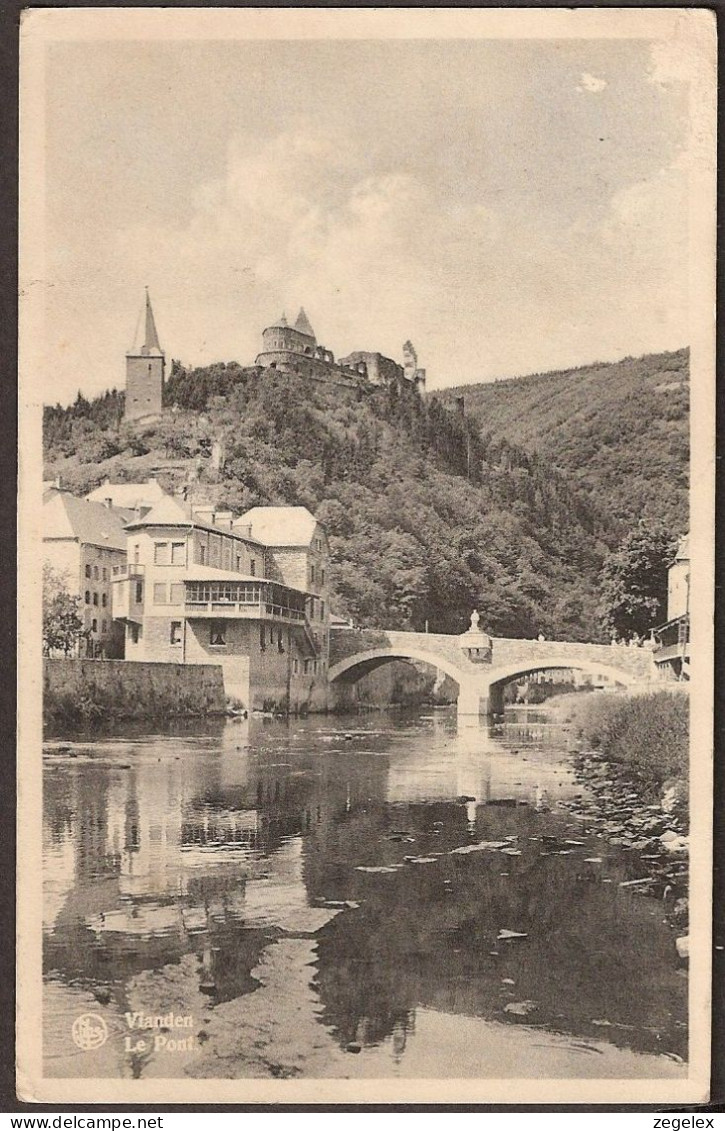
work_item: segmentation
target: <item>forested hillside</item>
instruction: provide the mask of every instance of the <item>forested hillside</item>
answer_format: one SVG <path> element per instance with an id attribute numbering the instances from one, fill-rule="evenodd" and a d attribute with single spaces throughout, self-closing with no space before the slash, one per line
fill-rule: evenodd
<path id="1" fill-rule="evenodd" d="M 618 362 L 446 390 L 441 396 L 446 403 L 453 404 L 456 397 L 464 396 L 465 411 L 477 420 L 483 432 L 499 439 L 506 439 L 546 458 L 625 530 L 641 517 L 661 521 L 677 535 L 688 529 L 689 417 L 689 350 L 682 350 Z"/>
<path id="2" fill-rule="evenodd" d="M 431 631 L 464 631 L 472 608 L 478 607 L 483 623 L 495 633 L 530 637 L 540 632 L 563 639 L 598 637 L 596 579 L 605 552 L 617 539 L 610 522 L 551 468 L 549 458 L 527 452 L 503 438 L 482 436 L 475 422 L 410 389 L 369 389 L 352 392 L 266 371 L 223 365 L 186 372 L 176 364 L 165 391 L 169 411 L 153 425 L 119 425 L 123 396 L 111 393 L 91 403 L 81 398 L 69 409 L 49 408 L 45 412 L 46 478 L 60 476 L 62 485 L 82 494 L 109 476 L 115 480 L 141 480 L 154 473 L 171 489 L 191 480 L 191 492 L 239 512 L 256 503 L 303 504 L 316 512 L 330 533 L 334 560 L 335 608 L 368 625 L 423 628 L 427 620 Z"/>

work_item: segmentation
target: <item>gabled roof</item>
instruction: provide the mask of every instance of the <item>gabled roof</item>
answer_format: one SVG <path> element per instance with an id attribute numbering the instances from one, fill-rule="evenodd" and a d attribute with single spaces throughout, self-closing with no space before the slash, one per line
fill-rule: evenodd
<path id="1" fill-rule="evenodd" d="M 80 543 L 126 551 L 126 536 L 124 524 L 130 512 L 107 507 L 101 503 L 79 498 L 66 491 L 50 490 L 45 493 L 43 499 L 43 539 L 73 539 Z"/>
<path id="2" fill-rule="evenodd" d="M 157 480 L 151 479 L 145 483 L 123 483 L 113 484 L 107 481 L 103 484 L 87 494 L 85 498 L 91 501 L 104 501 L 110 498 L 112 506 L 128 508 L 132 510 L 140 506 L 151 506 L 163 498 L 165 493 Z"/>
<path id="3" fill-rule="evenodd" d="M 125 529 L 129 531 L 144 527 L 163 526 L 181 526 L 189 529 L 193 527 L 218 534 L 231 535 L 245 542 L 257 542 L 261 541 L 253 534 L 250 536 L 238 529 L 223 527 L 205 520 L 194 513 L 190 504 L 170 495 L 163 494 L 161 499 L 141 515 L 131 515 Z M 260 550 L 264 549 L 260 544 Z"/>
<path id="4" fill-rule="evenodd" d="M 251 524 L 253 537 L 268 546 L 276 547 L 291 546 L 309 546 L 318 523 L 315 517 L 305 506 L 287 507 L 280 506 L 274 507 L 253 507 L 236 520 L 241 524 Z"/>
<path id="5" fill-rule="evenodd" d="M 172 496 L 164 494 L 143 516 L 134 519 L 127 524 L 129 529 L 141 526 L 153 526 L 157 525 L 166 526 L 182 525 L 188 527 L 192 525 L 191 511 L 189 507 Z"/>

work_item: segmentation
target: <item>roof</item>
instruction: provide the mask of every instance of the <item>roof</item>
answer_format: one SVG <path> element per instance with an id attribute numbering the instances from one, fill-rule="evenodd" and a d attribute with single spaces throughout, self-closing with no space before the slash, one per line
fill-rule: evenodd
<path id="1" fill-rule="evenodd" d="M 266 545 L 276 547 L 309 546 L 318 523 L 315 517 L 305 506 L 285 507 L 271 507 L 254 507 L 244 513 L 237 522 L 251 525 L 253 537 Z"/>
<path id="2" fill-rule="evenodd" d="M 164 356 L 160 345 L 149 294 L 147 287 L 145 299 L 145 306 L 138 324 L 137 330 L 132 348 L 128 351 L 131 356 Z"/>
<path id="3" fill-rule="evenodd" d="M 313 329 L 303 308 L 301 306 L 294 328 L 301 333 L 314 339 L 315 335 Z"/>
<path id="4" fill-rule="evenodd" d="M 283 312 L 280 319 L 272 324 L 268 329 L 284 328 L 288 328 L 289 325 L 286 316 L 285 312 Z"/>
<path id="5" fill-rule="evenodd" d="M 177 525 L 192 526 L 190 508 L 186 506 L 170 495 L 162 494 L 160 500 L 154 504 L 148 512 L 128 523 L 128 529 L 146 525 Z"/>
<path id="6" fill-rule="evenodd" d="M 164 497 L 165 492 L 156 479 L 150 479 L 145 483 L 121 483 L 113 484 L 107 481 L 87 494 L 85 498 L 91 501 L 104 501 L 109 498 L 113 507 L 124 507 L 132 510 L 140 506 L 150 506 L 157 502 Z"/>
<path id="7" fill-rule="evenodd" d="M 252 575 L 237 573 L 227 569 L 222 569 L 207 565 L 193 564 L 178 574 L 179 580 L 192 581 L 232 581 L 248 583 L 269 583 L 271 579 Z"/>
<path id="8" fill-rule="evenodd" d="M 250 535 L 237 528 L 224 527 L 205 521 L 192 511 L 192 506 L 168 494 L 162 494 L 162 498 L 141 516 L 132 516 L 126 527 L 128 531 L 147 526 L 182 526 L 188 528 L 192 527 L 219 534 L 231 535 L 245 542 L 261 542 L 254 534 Z M 239 526 L 245 525 L 239 521 Z"/>
<path id="9" fill-rule="evenodd" d="M 43 499 L 43 540 L 58 539 L 72 539 L 84 544 L 126 551 L 126 535 L 124 525 L 129 513 L 78 497 L 66 491 L 54 490 L 45 493 Z"/>

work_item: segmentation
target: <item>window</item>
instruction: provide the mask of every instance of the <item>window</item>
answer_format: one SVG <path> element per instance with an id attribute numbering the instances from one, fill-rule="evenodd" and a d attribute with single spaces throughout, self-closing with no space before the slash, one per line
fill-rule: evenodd
<path id="1" fill-rule="evenodd" d="M 99 601 L 98 600 L 98 593 L 94 591 L 93 594 L 93 604 L 94 606 L 98 606 Z"/>
<path id="2" fill-rule="evenodd" d="M 168 542 L 154 542 L 154 563 L 158 565 L 166 565 L 170 564 L 170 546 Z"/>
<path id="3" fill-rule="evenodd" d="M 283 635 L 281 627 L 278 630 L 278 641 L 277 641 L 279 653 L 284 653 L 283 639 Z"/>
<path id="4" fill-rule="evenodd" d="M 254 577 L 256 574 L 256 561 L 253 557 L 250 560 L 250 575 Z"/>
<path id="5" fill-rule="evenodd" d="M 104 581 L 108 580 L 108 571 L 106 567 L 102 567 L 102 578 Z"/>
<path id="6" fill-rule="evenodd" d="M 170 621 L 170 645 L 179 645 L 182 641 L 182 622 L 178 621 Z"/>
<path id="7" fill-rule="evenodd" d="M 222 621 L 212 621 L 210 625 L 210 645 L 215 646 L 222 646 L 226 644 L 226 624 Z"/>
<path id="8" fill-rule="evenodd" d="M 323 567 L 321 570 L 321 585 L 323 585 L 324 587 L 325 581 L 325 570 Z"/>
<path id="9" fill-rule="evenodd" d="M 134 564 L 138 564 L 139 562 L 140 550 L 140 546 L 138 543 L 134 545 Z"/>
<path id="10" fill-rule="evenodd" d="M 274 643 L 274 626 L 270 624 L 269 633 L 269 641 L 270 643 Z"/>
<path id="11" fill-rule="evenodd" d="M 103 608 L 107 608 L 108 599 L 107 594 L 103 593 L 101 597 L 101 603 Z"/>
<path id="12" fill-rule="evenodd" d="M 93 618 L 91 625 L 91 629 L 93 633 L 97 632 L 98 628 L 98 624 L 97 619 Z"/>
<path id="13" fill-rule="evenodd" d="M 296 657 L 293 661 L 293 674 L 296 675 L 299 673 L 299 661 Z"/>
<path id="14" fill-rule="evenodd" d="M 131 624 L 129 627 L 131 641 L 135 644 L 137 644 L 139 640 L 139 626 L 135 624 Z"/>
<path id="15" fill-rule="evenodd" d="M 86 590 L 85 593 L 85 604 L 90 604 L 91 600 L 90 591 Z"/>
<path id="16" fill-rule="evenodd" d="M 304 661 L 304 674 L 308 674 L 309 672 L 309 666 L 310 662 L 307 658 Z"/>
<path id="17" fill-rule="evenodd" d="M 155 583 L 153 586 L 153 603 L 157 605 L 162 604 L 166 604 L 166 600 L 167 588 L 165 583 Z"/>
<path id="18" fill-rule="evenodd" d="M 206 564 L 206 554 L 207 548 L 205 544 L 201 543 L 199 546 L 199 560 L 200 564 Z"/>
<path id="19" fill-rule="evenodd" d="M 266 649 L 266 630 L 263 622 L 260 626 L 260 650 L 263 651 Z"/>
<path id="20" fill-rule="evenodd" d="M 312 621 L 315 615 L 315 598 L 311 596 L 309 603 L 309 616 Z"/>
<path id="21" fill-rule="evenodd" d="M 106 634 L 107 630 L 107 620 L 103 619 L 101 623 L 101 632 Z"/>
<path id="22" fill-rule="evenodd" d="M 321 600 L 320 605 L 320 619 L 324 621 L 325 615 L 325 602 Z"/>
<path id="23" fill-rule="evenodd" d="M 313 670 L 314 674 L 317 674 L 318 668 L 318 662 L 316 659 L 313 664 Z"/>
<path id="24" fill-rule="evenodd" d="M 92 574 L 92 572 L 90 564 L 86 564 L 85 567 L 85 577 L 87 578 L 91 578 Z"/>
<path id="25" fill-rule="evenodd" d="M 96 564 L 93 568 L 93 578 L 95 579 L 99 579 L 99 568 Z"/>
<path id="26" fill-rule="evenodd" d="M 314 585 L 315 579 L 315 568 L 314 564 L 310 564 L 310 580 Z"/>
<path id="27" fill-rule="evenodd" d="M 173 542 L 171 545 L 171 565 L 185 565 L 185 556 L 186 542 Z"/>
<path id="28" fill-rule="evenodd" d="M 243 560 L 241 554 L 236 554 L 236 572 L 242 572 Z"/>
<path id="29" fill-rule="evenodd" d="M 143 602 L 143 581 L 137 581 L 135 587 L 135 602 L 139 604 Z"/>
<path id="30" fill-rule="evenodd" d="M 170 594 L 169 603 L 172 605 L 180 605 L 184 604 L 185 596 L 185 588 L 183 583 L 172 583 L 170 587 Z"/>

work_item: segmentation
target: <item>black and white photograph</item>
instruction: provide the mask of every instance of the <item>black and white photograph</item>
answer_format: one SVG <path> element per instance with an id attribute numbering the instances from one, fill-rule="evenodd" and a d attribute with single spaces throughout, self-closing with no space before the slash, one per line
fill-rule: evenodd
<path id="1" fill-rule="evenodd" d="M 706 1102 L 710 1069 L 716 25 L 705 9 L 61 9 L 26 11 L 21 30 L 19 930 L 18 1096 L 39 1102 L 175 1103 L 498 1102 Z"/>

